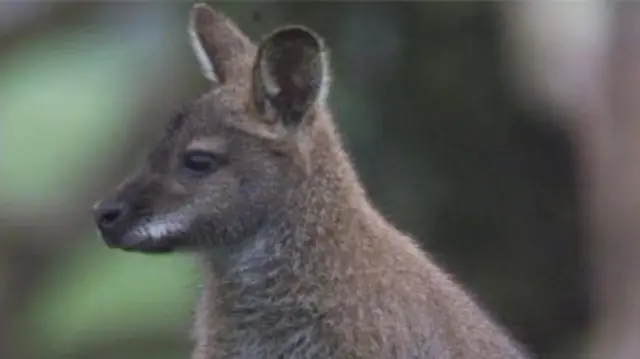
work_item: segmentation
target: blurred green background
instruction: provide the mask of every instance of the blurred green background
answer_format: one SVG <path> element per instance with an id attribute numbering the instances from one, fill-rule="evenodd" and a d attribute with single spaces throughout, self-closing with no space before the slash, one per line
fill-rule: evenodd
<path id="1" fill-rule="evenodd" d="M 360 175 L 379 209 L 399 227 L 415 235 L 443 266 L 453 273 L 521 341 L 542 358 L 558 358 L 575 349 L 590 320 L 583 238 L 578 228 L 573 156 L 565 133 L 553 125 L 553 113 L 521 104 L 513 93 L 504 54 L 500 2 L 330 3 L 216 2 L 215 7 L 227 13 L 255 40 L 281 23 L 307 24 L 325 37 L 331 51 L 334 79 L 330 100 Z M 155 139 L 174 107 L 208 88 L 189 47 L 186 28 L 189 3 L 45 3 L 0 3 L 0 359 L 115 358 L 187 358 L 191 345 L 189 335 L 192 306 L 198 283 L 198 272 L 188 257 L 130 254 L 106 249 L 93 228 L 89 207 L 135 165 Z"/>

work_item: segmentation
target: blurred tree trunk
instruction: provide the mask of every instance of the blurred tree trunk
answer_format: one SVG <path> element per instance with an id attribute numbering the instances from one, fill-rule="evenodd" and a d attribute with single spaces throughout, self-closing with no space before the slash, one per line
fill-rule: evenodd
<path id="1" fill-rule="evenodd" d="M 515 64 L 514 74 L 524 81 L 519 86 L 523 99 L 535 105 L 550 106 L 561 113 L 567 120 L 559 125 L 566 129 L 572 138 L 579 161 L 580 197 L 584 215 L 584 229 L 591 245 L 593 327 L 584 349 L 586 356 L 595 359 L 635 359 L 640 357 L 640 254 L 640 2 L 614 2 L 607 5 L 588 6 L 583 2 L 579 8 L 574 3 L 564 14 L 558 4 L 548 5 L 506 6 L 507 35 Z M 561 26 L 560 31 L 545 21 L 543 13 L 552 16 L 556 26 Z"/>
<path id="2" fill-rule="evenodd" d="M 592 258 L 595 265 L 594 282 L 595 326 L 593 346 L 588 349 L 592 358 L 633 359 L 640 357 L 640 273 L 640 4 L 635 2 L 616 2 L 613 15 L 610 52 L 603 84 L 602 101 L 594 101 L 585 115 L 584 124 L 578 128 L 577 139 L 582 157 L 582 165 L 585 182 L 583 188 L 588 219 L 592 235 Z"/>

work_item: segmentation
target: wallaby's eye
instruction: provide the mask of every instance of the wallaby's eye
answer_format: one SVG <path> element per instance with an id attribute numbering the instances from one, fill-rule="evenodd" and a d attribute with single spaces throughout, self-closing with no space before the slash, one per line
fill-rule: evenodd
<path id="1" fill-rule="evenodd" d="M 183 158 L 183 165 L 189 170 L 196 173 L 201 174 L 208 174 L 213 172 L 217 169 L 219 165 L 219 161 L 213 153 L 205 151 L 199 150 L 192 150 L 187 152 L 186 152 Z"/>

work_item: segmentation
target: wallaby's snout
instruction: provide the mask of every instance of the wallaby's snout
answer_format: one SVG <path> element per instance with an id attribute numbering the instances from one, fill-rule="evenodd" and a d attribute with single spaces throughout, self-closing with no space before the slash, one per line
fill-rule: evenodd
<path id="1" fill-rule="evenodd" d="M 173 232 L 179 219 L 175 213 L 171 216 L 161 214 L 163 208 L 153 198 L 163 194 L 167 196 L 173 195 L 166 191 L 164 186 L 153 180 L 151 174 L 142 171 L 128 178 L 119 186 L 117 190 L 99 201 L 93 207 L 94 222 L 105 244 L 111 248 L 132 251 L 142 251 L 152 253 L 159 253 L 170 252 L 178 245 L 176 237 L 168 234 Z"/>
<path id="2" fill-rule="evenodd" d="M 113 200 L 108 199 L 99 202 L 94 208 L 94 219 L 100 231 L 104 233 L 109 233 L 122 219 L 128 210 L 128 204 L 123 201 Z"/>
<path id="3" fill-rule="evenodd" d="M 126 222 L 128 216 L 131 211 L 131 204 L 124 200 L 119 199 L 115 198 L 105 198 L 94 205 L 93 210 L 93 218 L 105 244 L 111 248 L 125 248 L 130 247 L 134 244 L 132 236 L 126 236 L 126 231 L 129 226 Z"/>
<path id="4" fill-rule="evenodd" d="M 140 220 L 134 211 L 135 207 L 130 201 L 121 199 L 117 197 L 110 197 L 96 203 L 93 209 L 94 220 L 103 240 L 108 247 L 120 249 L 128 251 L 142 251 L 150 253 L 162 253 L 169 252 L 174 248 L 175 244 L 170 237 L 161 241 L 152 239 L 153 233 L 142 233 L 133 229 L 141 222 L 146 222 Z"/>
<path id="5" fill-rule="evenodd" d="M 118 248 L 122 247 L 124 238 L 122 235 L 127 216 L 130 211 L 130 204 L 122 200 L 114 198 L 106 198 L 99 201 L 94 205 L 93 210 L 94 221 L 100 233 L 103 240 L 108 247 L 113 248 Z"/>

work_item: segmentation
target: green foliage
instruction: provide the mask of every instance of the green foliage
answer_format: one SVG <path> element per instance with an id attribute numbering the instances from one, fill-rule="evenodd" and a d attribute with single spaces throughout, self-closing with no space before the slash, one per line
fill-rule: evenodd
<path id="1" fill-rule="evenodd" d="M 55 31 L 32 43 L 28 43 L 5 57 L 0 65 L 0 96 L 2 108 L 4 139 L 0 144 L 3 157 L 4 175 L 0 186 L 3 195 L 10 196 L 13 203 L 61 201 L 75 191 L 82 172 L 86 170 L 113 146 L 113 139 L 122 137 L 125 122 L 130 118 L 134 96 L 139 89 L 132 81 L 132 53 L 135 48 L 133 42 L 101 41 L 92 36 Z"/>
<path id="2" fill-rule="evenodd" d="M 45 280 L 46 285 L 39 291 L 39 295 L 32 305 L 24 329 L 29 331 L 29 336 L 54 353 L 65 353 L 98 344 L 107 337 L 115 341 L 182 331 L 182 335 L 187 336 L 190 313 L 196 291 L 196 270 L 179 256 L 154 256 L 126 253 L 107 249 L 96 236 L 88 236 L 91 241 L 64 263 Z"/>

